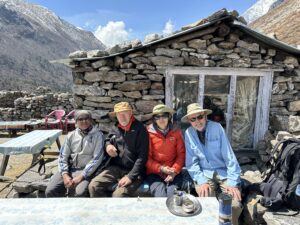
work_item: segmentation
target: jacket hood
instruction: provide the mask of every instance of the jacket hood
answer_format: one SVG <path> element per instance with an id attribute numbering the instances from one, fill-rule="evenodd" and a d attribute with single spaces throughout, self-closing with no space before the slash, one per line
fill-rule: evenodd
<path id="1" fill-rule="evenodd" d="M 155 128 L 153 124 L 154 123 L 150 124 L 147 128 L 147 129 L 149 133 L 158 134 L 162 134 L 158 132 Z M 168 133 L 169 133 L 174 131 L 178 128 L 172 124 L 171 123 L 170 129 Z"/>

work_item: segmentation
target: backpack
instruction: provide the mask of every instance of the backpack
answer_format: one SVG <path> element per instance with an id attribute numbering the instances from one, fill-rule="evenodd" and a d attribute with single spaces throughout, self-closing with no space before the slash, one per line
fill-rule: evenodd
<path id="1" fill-rule="evenodd" d="M 263 195 L 263 197 L 260 201 L 261 204 L 266 207 L 275 210 L 279 209 L 283 206 L 287 207 L 294 210 L 300 210 L 300 196 L 296 195 L 296 189 L 300 182 L 300 140 L 295 138 L 290 138 L 292 139 L 283 140 L 277 143 L 274 148 L 273 154 L 269 162 L 270 169 L 266 176 L 264 180 L 259 186 L 260 191 Z M 276 157 L 276 153 L 278 153 L 277 159 Z M 280 151 L 280 145 L 282 146 Z"/>

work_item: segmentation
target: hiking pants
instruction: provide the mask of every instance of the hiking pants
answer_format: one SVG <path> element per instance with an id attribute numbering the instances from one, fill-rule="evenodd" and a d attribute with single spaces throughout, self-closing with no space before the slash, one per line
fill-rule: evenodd
<path id="1" fill-rule="evenodd" d="M 139 178 L 135 179 L 137 180 L 132 180 L 131 184 L 125 187 L 118 187 L 118 183 L 121 178 L 128 174 L 129 171 L 114 165 L 111 165 L 107 167 L 107 168 L 94 178 L 93 178 L 88 187 L 89 191 L 90 197 L 109 197 L 112 192 L 112 197 L 129 197 L 133 196 L 135 192 L 139 187 L 143 181 Z"/>
<path id="2" fill-rule="evenodd" d="M 45 193 L 46 197 L 66 197 L 67 195 L 67 190 L 64 185 L 63 178 L 60 173 L 61 172 L 58 172 L 52 176 L 48 185 L 47 186 Z M 78 184 L 75 189 L 73 189 L 69 190 L 68 196 L 73 197 L 88 197 L 88 188 L 89 180 L 84 180 Z M 77 170 L 71 173 L 71 177 L 74 177 L 82 173 L 82 170 Z"/>
<path id="3" fill-rule="evenodd" d="M 156 174 L 151 174 L 147 176 L 146 181 L 149 184 L 150 188 L 150 193 L 155 197 L 169 197 L 175 194 L 174 193 L 175 188 L 179 190 L 182 185 L 182 177 L 181 173 L 177 175 L 176 175 L 173 181 L 169 183 L 164 182 L 164 179 L 158 175 Z"/>

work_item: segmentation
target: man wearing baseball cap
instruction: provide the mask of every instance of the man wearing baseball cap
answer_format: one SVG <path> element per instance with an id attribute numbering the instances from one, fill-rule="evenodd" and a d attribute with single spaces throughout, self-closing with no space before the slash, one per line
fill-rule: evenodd
<path id="1" fill-rule="evenodd" d="M 106 152 L 111 158 L 110 162 L 106 169 L 93 179 L 89 185 L 90 197 L 106 197 L 112 195 L 112 197 L 128 197 L 133 195 L 142 182 L 145 171 L 145 165 L 147 160 L 149 143 L 147 131 L 143 124 L 134 118 L 132 109 L 128 102 L 119 102 L 114 107 L 114 111 L 110 113 L 110 117 L 116 117 L 118 122 L 112 129 L 105 141 L 105 148 Z M 112 187 L 117 187 L 112 189 Z"/>
<path id="2" fill-rule="evenodd" d="M 232 196 L 232 219 L 233 225 L 238 225 L 238 218 L 242 211 L 242 207 L 240 203 L 241 199 L 240 184 L 240 176 L 241 170 L 224 130 L 219 123 L 207 120 L 207 117 L 212 111 L 208 109 L 203 109 L 198 103 L 194 103 L 187 106 L 187 114 L 180 120 L 185 123 L 189 122 L 191 126 L 185 131 L 186 163 L 186 168 L 194 181 L 196 191 L 199 197 L 213 197 L 219 194 L 218 190 L 219 190 Z"/>
<path id="3" fill-rule="evenodd" d="M 103 160 L 104 156 L 104 140 L 102 132 L 97 128 L 92 125 L 92 120 L 90 112 L 86 110 L 79 110 L 75 112 L 76 129 L 68 134 L 64 144 L 60 150 L 59 163 L 58 168 L 59 172 L 52 176 L 45 192 L 47 197 L 64 197 L 68 192 L 68 195 L 76 197 L 88 197 L 88 184 L 97 168 L 99 167 Z"/>

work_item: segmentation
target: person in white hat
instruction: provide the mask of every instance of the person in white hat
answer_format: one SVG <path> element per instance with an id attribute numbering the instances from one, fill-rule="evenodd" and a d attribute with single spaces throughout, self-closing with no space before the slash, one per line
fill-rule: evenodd
<path id="1" fill-rule="evenodd" d="M 213 112 L 208 109 L 204 109 L 197 103 L 193 103 L 187 106 L 187 114 L 180 120 L 185 123 L 189 122 L 191 126 L 185 131 L 186 163 L 186 167 L 195 184 L 195 188 L 199 197 L 212 197 L 218 195 L 218 190 L 231 195 L 233 199 L 232 205 L 233 209 L 232 219 L 233 225 L 237 225 L 239 216 L 242 211 L 240 185 L 240 176 L 241 170 L 224 130 L 219 123 L 207 120 L 207 115 Z"/>
<path id="2" fill-rule="evenodd" d="M 90 112 L 86 110 L 77 110 L 75 113 L 76 129 L 68 134 L 64 144 L 60 150 L 60 153 L 58 167 L 58 172 L 52 176 L 45 192 L 46 197 L 65 197 L 67 192 L 68 195 L 76 197 L 88 197 L 88 185 L 95 172 L 102 162 L 104 158 L 104 138 L 102 132 L 96 127 L 92 125 L 92 118 Z"/>

